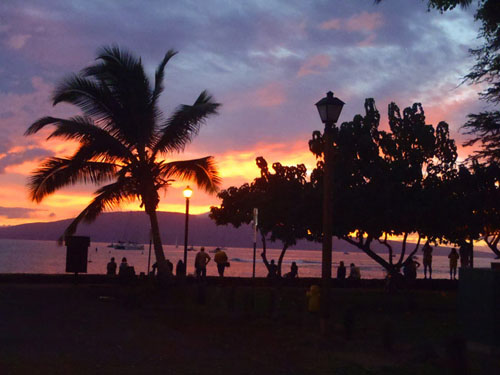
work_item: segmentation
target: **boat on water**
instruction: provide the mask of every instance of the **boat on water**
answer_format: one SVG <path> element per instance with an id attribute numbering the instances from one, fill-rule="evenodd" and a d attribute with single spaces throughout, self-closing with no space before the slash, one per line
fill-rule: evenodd
<path id="1" fill-rule="evenodd" d="M 124 242 L 126 241 L 118 241 L 118 242 L 110 244 L 106 247 L 111 248 L 118 250 L 144 250 L 144 246 L 143 244 L 139 244 L 135 242 L 130 241 Z"/>

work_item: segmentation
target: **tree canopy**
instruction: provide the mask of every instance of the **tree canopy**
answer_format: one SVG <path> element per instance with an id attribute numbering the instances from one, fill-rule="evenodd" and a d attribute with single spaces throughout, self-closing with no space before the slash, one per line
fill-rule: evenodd
<path id="1" fill-rule="evenodd" d="M 284 166 L 279 163 L 272 164 L 273 174 L 269 169 L 266 160 L 262 157 L 257 157 L 256 162 L 261 172 L 261 176 L 257 178 L 250 184 L 244 184 L 239 187 L 231 187 L 222 191 L 218 195 L 222 200 L 220 207 L 211 207 L 210 217 L 219 225 L 231 224 L 236 227 L 251 223 L 253 216 L 253 208 L 258 208 L 259 212 L 258 229 L 262 239 L 264 250 L 262 256 L 267 265 L 266 248 L 266 239 L 273 241 L 280 241 L 282 245 L 282 251 L 278 260 L 278 272 L 281 276 L 281 267 L 287 249 L 291 246 L 295 245 L 297 240 L 307 237 L 308 219 L 311 215 L 304 215 L 305 212 L 311 209 L 307 195 L 308 186 L 307 181 L 306 167 L 302 164 L 295 166 Z"/>
<path id="2" fill-rule="evenodd" d="M 389 131 L 379 129 L 380 115 L 372 98 L 365 101 L 365 116 L 356 115 L 352 121 L 346 122 L 334 129 L 333 140 L 334 155 L 331 161 L 333 173 L 332 181 L 333 189 L 332 197 L 333 205 L 333 234 L 362 250 L 390 272 L 397 272 L 417 252 L 422 238 L 433 240 L 441 235 L 437 232 L 432 232 L 426 223 L 440 213 L 431 205 L 436 199 L 435 190 L 425 189 L 427 181 L 434 179 L 440 181 L 453 176 L 457 155 L 455 142 L 449 138 L 448 124 L 441 122 L 435 128 L 425 122 L 425 115 L 421 104 L 417 103 L 401 112 L 395 102 L 389 105 Z M 322 159 L 324 146 L 319 132 L 314 132 L 310 144 L 311 151 Z M 400 248 L 397 252 L 388 240 L 391 235 L 401 236 L 403 240 Z M 372 248 L 375 240 L 387 248 L 386 260 Z M 414 234 L 418 235 L 419 240 L 409 253 L 407 247 L 409 237 Z M 311 177 L 317 180 L 323 178 L 321 161 Z M 315 227 L 316 233 L 321 233 L 321 227 Z M 396 253 L 399 257 L 395 262 Z M 322 185 L 317 183 L 318 189 Z"/>

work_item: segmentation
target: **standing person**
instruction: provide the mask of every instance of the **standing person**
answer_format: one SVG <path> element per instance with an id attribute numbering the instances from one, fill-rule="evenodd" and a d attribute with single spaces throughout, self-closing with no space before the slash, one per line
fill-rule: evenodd
<path id="1" fill-rule="evenodd" d="M 196 275 L 198 279 L 201 278 L 205 279 L 206 275 L 206 267 L 209 262 L 210 262 L 211 258 L 205 251 L 205 247 L 201 247 L 199 252 L 196 254 L 195 261 L 195 265 Z"/>
<path id="2" fill-rule="evenodd" d="M 107 275 L 116 275 L 117 265 L 113 256 L 108 263 L 107 266 Z"/>
<path id="3" fill-rule="evenodd" d="M 458 262 L 458 260 L 460 257 L 457 251 L 456 252 L 456 248 L 452 248 L 452 249 L 448 257 L 449 258 L 450 274 L 450 279 L 451 281 L 453 275 L 453 279 L 456 280 L 456 273 Z"/>
<path id="4" fill-rule="evenodd" d="M 217 246 L 216 251 L 216 252 L 214 256 L 214 261 L 217 265 L 217 269 L 220 277 L 224 277 L 224 273 L 225 269 L 229 264 L 227 254 L 222 250 L 218 247 Z"/>
<path id="5" fill-rule="evenodd" d="M 350 265 L 350 273 L 348 278 L 351 280 L 360 280 L 361 276 L 359 267 L 355 266 L 354 262 L 353 264 L 352 262 Z"/>
<path id="6" fill-rule="evenodd" d="M 343 261 L 340 261 L 339 266 L 337 269 L 337 279 L 340 280 L 345 280 L 346 276 L 346 268 Z"/>
<path id="7" fill-rule="evenodd" d="M 277 278 L 278 274 L 277 275 L 278 268 L 276 264 L 275 263 L 274 259 L 272 259 L 267 268 L 268 268 L 268 273 L 267 278 L 272 279 L 273 279 Z"/>
<path id="8" fill-rule="evenodd" d="M 423 252 L 423 257 L 424 275 L 424 279 L 427 279 L 427 269 L 429 272 L 429 279 L 432 279 L 432 256 L 433 248 L 429 245 L 428 241 L 424 246 L 422 250 Z"/>

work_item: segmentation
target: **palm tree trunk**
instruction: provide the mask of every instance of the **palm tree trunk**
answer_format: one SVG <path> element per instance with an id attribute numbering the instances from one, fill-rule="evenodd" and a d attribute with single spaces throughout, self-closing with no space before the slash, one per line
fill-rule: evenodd
<path id="1" fill-rule="evenodd" d="M 155 208 L 149 210 L 145 210 L 150 219 L 151 228 L 151 232 L 153 241 L 155 256 L 159 271 L 162 271 L 165 266 L 165 257 L 162 246 L 157 216 Z"/>

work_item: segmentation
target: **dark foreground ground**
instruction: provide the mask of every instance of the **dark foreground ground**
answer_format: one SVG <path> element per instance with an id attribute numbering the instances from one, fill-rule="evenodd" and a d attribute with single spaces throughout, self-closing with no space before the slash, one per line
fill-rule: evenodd
<path id="1" fill-rule="evenodd" d="M 332 293 L 332 315 L 328 335 L 320 335 L 318 318 L 306 311 L 305 286 L 265 287 L 210 285 L 203 291 L 197 285 L 173 286 L 163 290 L 147 283 L 125 286 L 114 284 L 67 284 L 1 283 L 0 288 L 0 374 L 262 374 L 492 374 L 499 373 L 500 359 L 484 348 L 467 345 L 462 338 L 456 311 L 456 292 L 422 290 L 389 295 L 381 289 L 351 288 L 335 288 Z"/>

